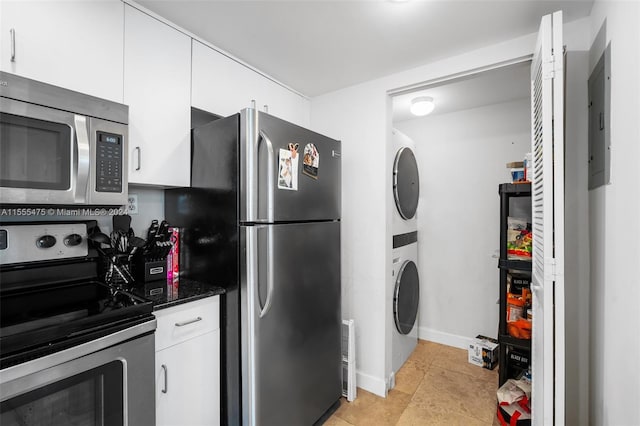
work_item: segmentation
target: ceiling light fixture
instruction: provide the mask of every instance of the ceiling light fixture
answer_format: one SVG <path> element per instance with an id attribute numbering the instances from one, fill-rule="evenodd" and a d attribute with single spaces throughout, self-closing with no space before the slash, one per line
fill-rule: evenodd
<path id="1" fill-rule="evenodd" d="M 433 98 L 424 96 L 425 97 L 417 97 L 412 100 L 410 109 L 411 113 L 417 116 L 423 116 L 427 115 L 433 111 L 435 107 L 435 104 Z"/>

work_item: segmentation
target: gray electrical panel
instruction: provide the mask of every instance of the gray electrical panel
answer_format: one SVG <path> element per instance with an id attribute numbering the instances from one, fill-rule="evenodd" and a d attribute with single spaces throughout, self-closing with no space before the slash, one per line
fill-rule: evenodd
<path id="1" fill-rule="evenodd" d="M 589 177 L 588 188 L 592 189 L 610 183 L 610 81 L 611 77 L 610 68 L 610 43 L 605 49 L 593 70 L 588 80 L 589 122 L 588 138 L 589 148 Z"/>

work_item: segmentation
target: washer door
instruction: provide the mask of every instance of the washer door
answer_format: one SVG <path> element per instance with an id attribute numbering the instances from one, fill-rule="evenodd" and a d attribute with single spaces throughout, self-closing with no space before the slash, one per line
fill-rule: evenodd
<path id="1" fill-rule="evenodd" d="M 395 325 L 398 331 L 402 334 L 408 334 L 412 329 L 415 323 L 417 317 L 419 300 L 419 279 L 416 264 L 412 261 L 405 261 L 399 271 L 394 291 L 394 299 L 393 304 Z"/>
<path id="2" fill-rule="evenodd" d="M 397 151 L 394 163 L 393 172 L 393 187 L 396 206 L 401 217 L 407 220 L 413 218 L 416 212 L 419 198 L 419 176 L 417 163 L 413 152 L 409 147 L 404 147 Z"/>

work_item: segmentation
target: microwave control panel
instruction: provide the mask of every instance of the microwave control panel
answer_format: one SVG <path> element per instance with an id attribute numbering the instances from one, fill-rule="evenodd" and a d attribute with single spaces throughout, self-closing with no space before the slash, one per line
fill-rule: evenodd
<path id="1" fill-rule="evenodd" d="M 121 135 L 103 132 L 98 131 L 96 135 L 96 192 L 122 192 L 122 188 L 123 148 L 122 149 L 123 136 Z"/>

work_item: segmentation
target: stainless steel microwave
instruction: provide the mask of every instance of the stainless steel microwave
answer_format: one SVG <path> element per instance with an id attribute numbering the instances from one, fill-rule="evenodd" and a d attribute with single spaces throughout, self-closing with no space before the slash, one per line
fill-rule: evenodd
<path id="1" fill-rule="evenodd" d="M 127 178 L 128 106 L 28 79 L 8 73 L 0 72 L 0 204 L 40 205 L 126 205 L 128 193 Z"/>

